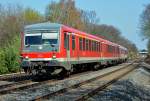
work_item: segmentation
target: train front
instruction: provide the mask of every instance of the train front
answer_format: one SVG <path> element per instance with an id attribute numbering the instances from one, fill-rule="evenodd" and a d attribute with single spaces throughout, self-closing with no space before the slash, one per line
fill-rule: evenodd
<path id="1" fill-rule="evenodd" d="M 35 75 L 37 74 L 50 73 L 50 74 L 54 72 L 56 69 L 56 67 L 59 67 L 59 63 L 56 58 L 59 57 L 59 43 L 60 29 L 60 25 L 56 24 L 44 23 L 39 24 L 29 25 L 24 28 L 24 32 L 22 36 L 21 61 L 21 66 L 24 70 L 27 73 L 31 73 Z M 59 69 L 58 70 L 59 72 Z"/>

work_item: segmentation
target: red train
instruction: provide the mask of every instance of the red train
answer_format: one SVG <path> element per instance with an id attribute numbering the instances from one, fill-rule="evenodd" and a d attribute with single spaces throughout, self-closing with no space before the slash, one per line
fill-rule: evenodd
<path id="1" fill-rule="evenodd" d="M 104 39 L 75 29 L 61 24 L 53 23 L 45 22 L 47 23 L 41 23 L 37 24 L 29 25 L 24 28 L 24 32 L 20 35 L 22 35 L 21 41 L 22 39 L 21 48 L 21 66 L 24 70 L 26 72 L 34 74 L 40 74 L 47 73 L 52 75 L 55 74 L 69 74 L 75 70 L 80 70 L 86 68 L 98 69 L 100 67 L 104 65 L 116 64 L 119 63 L 124 62 L 127 58 L 127 50 L 126 48 L 122 46 Z"/>

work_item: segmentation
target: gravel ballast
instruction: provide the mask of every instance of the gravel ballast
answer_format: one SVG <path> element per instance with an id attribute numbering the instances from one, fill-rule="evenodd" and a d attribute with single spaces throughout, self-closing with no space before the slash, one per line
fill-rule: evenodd
<path id="1" fill-rule="evenodd" d="M 118 81 L 110 87 L 107 89 L 98 93 L 98 94 L 90 98 L 89 101 L 150 101 L 150 71 L 146 68 L 150 65 L 145 65 L 145 63 L 143 63 L 140 67 L 142 68 L 139 68 L 130 73 L 126 76 L 120 80 Z"/>

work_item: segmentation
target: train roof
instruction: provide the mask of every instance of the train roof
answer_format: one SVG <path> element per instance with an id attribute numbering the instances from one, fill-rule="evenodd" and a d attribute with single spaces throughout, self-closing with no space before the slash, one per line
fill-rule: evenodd
<path id="1" fill-rule="evenodd" d="M 45 23 L 41 23 L 29 25 L 25 26 L 25 28 L 23 29 L 27 30 L 31 30 L 31 29 L 33 30 L 36 29 L 34 30 L 39 29 L 49 29 L 50 28 L 54 29 L 58 29 L 63 25 L 61 24 L 54 23 L 46 22 Z"/>
<path id="2" fill-rule="evenodd" d="M 125 50 L 128 50 L 126 48 L 122 46 L 107 40 L 101 37 L 94 35 L 83 32 L 73 28 L 66 26 L 62 24 L 47 22 L 43 22 L 45 23 L 41 23 L 24 26 L 26 27 L 23 29 L 28 30 L 37 30 L 35 29 L 42 30 L 51 28 L 52 29 L 58 29 L 62 27 L 64 27 L 68 29 L 68 30 L 72 30 L 77 33 L 82 33 L 82 35 L 88 36 L 97 40 L 101 40 L 103 42 L 107 44 L 109 44 L 113 46 L 117 46 Z"/>

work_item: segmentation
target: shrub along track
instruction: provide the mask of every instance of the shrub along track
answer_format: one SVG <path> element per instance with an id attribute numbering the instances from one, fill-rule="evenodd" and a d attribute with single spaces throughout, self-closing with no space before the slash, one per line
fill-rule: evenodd
<path id="1" fill-rule="evenodd" d="M 132 63 L 122 68 L 106 73 L 102 75 L 100 75 L 96 77 L 92 78 L 88 80 L 83 81 L 70 86 L 59 90 L 54 92 L 50 92 L 46 94 L 41 96 L 37 96 L 30 101 L 37 101 L 46 99 L 51 100 L 68 100 L 83 101 L 87 99 L 91 96 L 111 85 L 122 77 L 124 76 L 135 69 L 137 66 L 138 68 L 139 63 Z M 87 89 L 88 87 L 88 91 L 84 92 L 83 93 L 83 89 Z"/>

